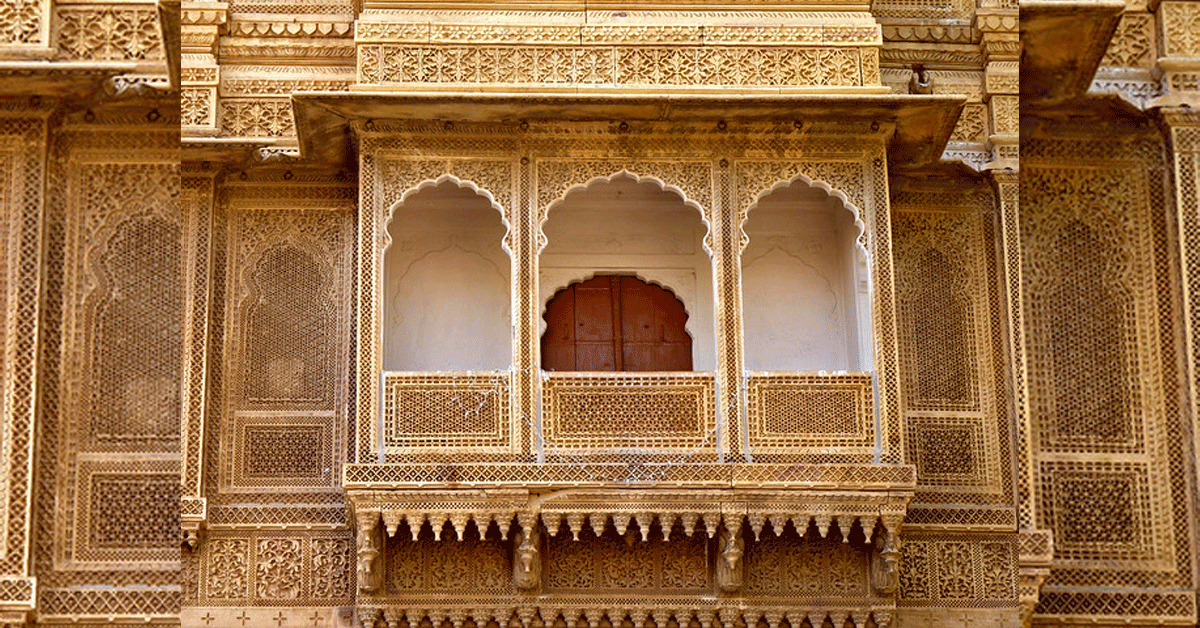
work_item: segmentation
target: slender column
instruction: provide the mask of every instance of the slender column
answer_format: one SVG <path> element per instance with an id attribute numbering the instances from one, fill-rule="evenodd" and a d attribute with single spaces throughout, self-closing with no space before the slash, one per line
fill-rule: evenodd
<path id="1" fill-rule="evenodd" d="M 189 227 L 195 235 L 194 246 L 187 256 L 187 276 L 190 280 L 183 328 L 186 382 L 183 391 L 180 432 L 181 444 L 181 521 L 183 541 L 195 550 L 199 540 L 199 531 L 206 517 L 206 507 L 202 483 L 204 463 L 204 449 L 209 313 L 211 272 L 212 228 L 215 193 L 215 171 L 190 171 L 185 173 L 182 183 L 183 203 L 192 207 L 184 213 L 195 222 Z"/>
<path id="2" fill-rule="evenodd" d="M 510 210 L 513 233 L 510 247 L 514 261 L 512 274 L 514 316 L 513 357 L 514 379 L 512 383 L 513 399 L 514 434 L 519 438 L 519 451 L 523 459 L 535 458 L 542 462 L 542 451 L 539 403 L 540 364 L 538 278 L 538 255 L 541 244 L 535 187 L 535 167 L 528 145 L 523 144 L 519 149 L 521 155 L 518 161 L 516 203 Z"/>
<path id="3" fill-rule="evenodd" d="M 1032 529 L 1036 520 L 1035 505 L 1033 497 L 1033 469 L 1031 413 L 1028 390 L 1028 366 L 1023 298 L 1022 255 L 1020 244 L 1019 203 L 1019 174 L 1010 170 L 991 170 L 992 181 L 996 191 L 996 200 L 998 208 L 1001 264 L 1006 321 L 1007 350 L 1011 367 L 1012 412 L 1015 419 L 1017 442 L 1017 500 L 1020 529 Z"/>
<path id="4" fill-rule="evenodd" d="M 723 158 L 714 163 L 714 191 L 709 245 L 714 257 L 714 292 L 717 304 L 715 319 L 717 330 L 717 355 L 718 411 L 719 431 L 717 444 L 724 460 L 728 462 L 741 462 L 749 452 L 746 441 L 744 392 L 742 388 L 744 368 L 740 263 L 740 252 L 744 245 L 741 235 L 740 210 L 737 206 L 733 174 L 734 166 L 730 160 Z"/>

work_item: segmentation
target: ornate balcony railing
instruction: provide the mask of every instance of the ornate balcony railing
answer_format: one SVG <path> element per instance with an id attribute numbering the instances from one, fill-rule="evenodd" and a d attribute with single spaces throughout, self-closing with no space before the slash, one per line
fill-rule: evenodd
<path id="1" fill-rule="evenodd" d="M 382 402 L 383 408 L 382 441 L 384 453 L 390 458 L 398 456 L 417 459 L 448 454 L 464 462 L 503 455 L 514 451 L 521 431 L 512 421 L 510 390 L 511 373 L 507 371 L 483 372 L 386 372 L 382 378 Z"/>
<path id="2" fill-rule="evenodd" d="M 547 460 L 564 456 L 591 455 L 633 460 L 640 456 L 665 454 L 697 456 L 697 460 L 715 459 L 717 449 L 716 382 L 714 372 L 590 372 L 586 373 L 548 373 L 542 382 L 542 444 Z"/>
<path id="3" fill-rule="evenodd" d="M 382 421 L 377 427 L 385 460 L 392 462 L 567 462 L 578 461 L 645 464 L 718 462 L 741 450 L 740 443 L 727 443 L 728 434 L 745 434 L 750 461 L 777 463 L 869 463 L 875 460 L 877 426 L 873 403 L 872 376 L 868 373 L 756 372 L 747 374 L 743 389 L 747 421 L 739 430 L 722 429 L 720 421 L 739 421 L 736 402 L 719 418 L 714 372 L 554 372 L 543 374 L 539 408 L 518 409 L 511 393 L 511 371 L 484 372 L 384 372 L 381 383 Z"/>
<path id="4" fill-rule="evenodd" d="M 833 459 L 843 462 L 869 462 L 874 458 L 876 435 L 871 373 L 755 372 L 747 375 L 746 388 L 748 416 L 747 429 L 749 446 L 754 461 L 801 460 L 812 462 Z"/>

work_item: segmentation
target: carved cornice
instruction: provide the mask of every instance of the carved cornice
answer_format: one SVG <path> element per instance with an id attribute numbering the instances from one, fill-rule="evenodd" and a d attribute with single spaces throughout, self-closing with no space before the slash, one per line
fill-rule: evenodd
<path id="1" fill-rule="evenodd" d="M 265 40 L 236 37 L 222 37 L 220 41 L 221 59 L 257 60 L 274 59 L 318 59 L 327 60 L 338 59 L 353 60 L 355 56 L 355 47 L 352 41 L 336 39 L 304 39 L 291 37 Z"/>
<path id="2" fill-rule="evenodd" d="M 353 21 L 304 21 L 282 20 L 244 20 L 240 19 L 233 22 L 229 27 L 228 31 L 231 36 L 240 37 L 331 37 L 336 38 L 349 37 L 353 35 Z"/>
<path id="3" fill-rule="evenodd" d="M 931 42 L 965 44 L 970 43 L 977 38 L 973 28 L 968 25 L 914 24 L 893 24 L 883 23 L 882 28 L 883 40 L 890 42 Z"/>
<path id="4" fill-rule="evenodd" d="M 182 7 L 181 25 L 208 25 L 223 26 L 228 22 L 228 4 L 223 2 L 207 2 L 189 1 L 184 3 Z"/>
<path id="5" fill-rule="evenodd" d="M 984 56 L 979 47 L 971 44 L 947 44 L 943 45 L 928 43 L 886 42 L 880 51 L 880 64 L 908 66 L 920 64 L 930 67 L 947 68 L 980 69 L 984 64 Z"/>

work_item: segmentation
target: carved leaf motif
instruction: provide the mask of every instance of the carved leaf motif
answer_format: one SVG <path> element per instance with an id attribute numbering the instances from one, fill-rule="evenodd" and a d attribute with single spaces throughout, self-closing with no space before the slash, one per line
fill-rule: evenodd
<path id="1" fill-rule="evenodd" d="M 965 543 L 945 543 L 940 545 L 939 566 L 942 598 L 969 598 L 973 595 L 972 576 L 972 568 L 970 547 Z"/>
<path id="2" fill-rule="evenodd" d="M 704 539 L 694 537 L 661 543 L 662 553 L 662 587 L 669 589 L 702 589 L 708 587 L 708 576 L 707 559 L 705 551 L 707 545 Z"/>
<path id="3" fill-rule="evenodd" d="M 41 8 L 44 3 L 40 0 L 6 0 L 0 3 L 0 43 L 19 44 L 34 43 L 42 39 L 42 19 Z"/>
<path id="4" fill-rule="evenodd" d="M 984 543 L 981 548 L 982 558 L 982 597 L 1002 599 L 1010 599 L 1015 596 L 1013 583 L 1015 568 L 1012 545 L 1004 543 Z"/>
<path id="5" fill-rule="evenodd" d="M 352 547 L 349 539 L 316 539 L 313 543 L 313 596 L 319 598 L 348 598 L 352 593 L 351 575 L 355 568 Z"/>
<path id="6" fill-rule="evenodd" d="M 900 591 L 899 596 L 904 599 L 928 599 L 930 595 L 927 579 L 929 563 L 928 544 L 923 543 L 909 542 L 902 546 L 902 556 L 899 574 Z"/>
<path id="7" fill-rule="evenodd" d="M 601 587 L 612 589 L 645 589 L 653 586 L 653 566 L 648 545 L 640 542 L 629 545 L 622 539 L 603 537 L 598 540 L 597 547 L 600 564 Z"/>
<path id="8" fill-rule="evenodd" d="M 587 590 L 595 587 L 595 568 L 592 554 L 589 544 L 575 541 L 559 536 L 552 536 L 549 540 L 548 549 L 546 579 L 547 586 L 552 589 L 568 589 Z"/>
<path id="9" fill-rule="evenodd" d="M 245 597 L 248 571 L 247 542 L 243 540 L 215 539 L 210 543 L 210 550 L 208 560 L 208 597 L 218 599 L 236 599 Z"/>
<path id="10" fill-rule="evenodd" d="M 300 541 L 295 539 L 264 539 L 259 541 L 257 549 L 256 584 L 256 595 L 261 598 L 299 598 L 301 564 Z"/>

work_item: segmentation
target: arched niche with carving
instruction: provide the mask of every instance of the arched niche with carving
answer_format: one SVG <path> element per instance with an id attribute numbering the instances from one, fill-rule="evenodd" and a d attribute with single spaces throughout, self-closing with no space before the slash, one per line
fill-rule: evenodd
<path id="1" fill-rule="evenodd" d="M 183 352 L 179 341 L 183 318 L 183 272 L 182 232 L 179 224 L 156 213 L 137 213 L 120 222 L 97 255 L 93 267 L 95 286 L 88 298 L 88 311 L 94 318 L 94 351 L 90 366 L 95 388 L 92 431 L 97 440 L 114 444 L 133 445 L 146 440 L 177 438 L 181 390 L 179 383 Z"/>
<path id="2" fill-rule="evenodd" d="M 686 332 L 692 339 L 693 370 L 715 371 L 714 293 L 711 255 L 703 243 L 708 232 L 701 208 L 652 179 L 642 179 L 626 171 L 608 177 L 593 179 L 582 187 L 576 187 L 551 206 L 542 229 L 546 243 L 539 256 L 539 315 L 544 315 L 547 303 L 556 293 L 569 285 L 607 274 L 631 275 L 647 283 L 663 287 L 683 303 L 687 312 Z M 539 334 L 546 330 L 545 319 L 541 317 Z"/>
<path id="3" fill-rule="evenodd" d="M 382 309 L 383 367 L 388 371 L 506 370 L 512 365 L 512 333 L 511 260 L 504 242 L 509 228 L 499 207 L 481 192 L 448 176 L 421 185 L 407 193 L 390 209 L 384 244 Z"/>
<path id="4" fill-rule="evenodd" d="M 748 241 L 741 253 L 745 366 L 748 371 L 870 371 L 873 363 L 870 306 L 870 282 L 867 252 L 861 240 L 863 225 L 856 209 L 829 192 L 799 179 L 776 187 L 763 194 L 749 210 L 743 229 Z"/>

